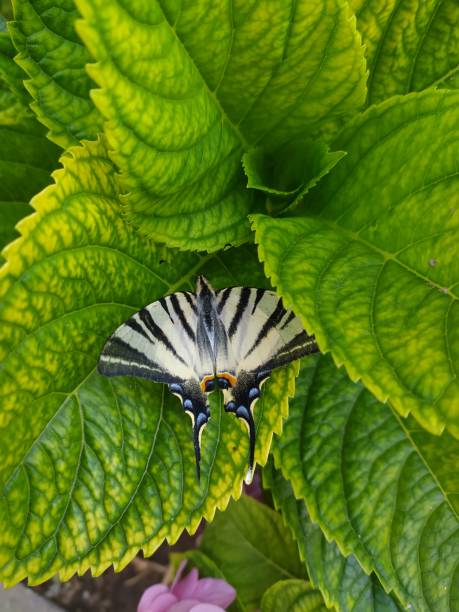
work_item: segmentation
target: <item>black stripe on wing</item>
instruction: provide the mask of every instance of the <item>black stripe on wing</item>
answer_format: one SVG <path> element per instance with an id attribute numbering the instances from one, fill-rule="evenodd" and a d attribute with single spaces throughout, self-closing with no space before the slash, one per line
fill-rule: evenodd
<path id="1" fill-rule="evenodd" d="M 169 383 L 177 381 L 177 377 L 173 377 L 162 369 L 160 365 L 148 358 L 145 354 L 117 336 L 112 336 L 107 342 L 99 359 L 98 368 L 99 373 L 108 377 L 127 375 L 140 377 L 150 379 L 158 382 Z M 129 327 L 134 328 L 130 324 Z"/>
<path id="2" fill-rule="evenodd" d="M 283 306 L 282 300 L 280 297 L 274 310 L 269 317 L 265 322 L 259 332 L 254 342 L 246 354 L 244 358 L 248 357 L 259 345 L 263 339 L 267 336 L 269 332 L 278 325 L 282 318 L 286 313 L 286 311 Z"/>
<path id="3" fill-rule="evenodd" d="M 304 331 L 302 331 L 289 342 L 281 347 L 276 354 L 272 356 L 269 360 L 261 364 L 259 370 L 265 372 L 275 369 L 307 355 L 319 352 L 318 346 L 314 336 L 310 336 Z"/>
<path id="4" fill-rule="evenodd" d="M 156 324 L 147 308 L 144 308 L 138 313 L 141 320 L 144 324 L 148 330 L 157 341 L 162 343 L 179 361 L 186 365 L 187 365 L 184 359 L 179 355 L 174 347 L 168 338 L 164 333 L 160 327 Z"/>
<path id="5" fill-rule="evenodd" d="M 194 294 L 193 294 L 189 292 L 183 292 L 183 294 L 193 312 L 196 314 L 197 312 L 197 308 L 194 300 L 193 299 Z"/>
<path id="6" fill-rule="evenodd" d="M 244 286 L 241 290 L 239 299 L 234 315 L 232 319 L 228 330 L 228 334 L 230 338 L 234 335 L 236 331 L 244 313 L 246 311 L 251 293 L 251 289 Z"/>
<path id="7" fill-rule="evenodd" d="M 217 300 L 219 297 L 219 301 L 217 307 L 217 311 L 220 315 L 232 291 L 232 288 L 225 288 L 225 289 L 218 291 L 217 292 Z"/>
<path id="8" fill-rule="evenodd" d="M 167 300 L 163 297 L 158 300 L 161 306 L 166 313 L 169 317 L 169 318 L 172 323 L 174 322 L 172 317 L 169 311 L 167 304 Z"/>
<path id="9" fill-rule="evenodd" d="M 172 294 L 170 297 L 170 301 L 175 312 L 178 317 L 183 328 L 188 336 L 193 343 L 196 338 L 195 334 L 186 318 L 185 314 L 180 305 L 178 298 L 176 294 Z"/>
<path id="10" fill-rule="evenodd" d="M 259 289 L 256 289 L 256 295 L 251 313 L 253 315 L 259 303 L 264 295 L 266 290 L 257 288 Z"/>

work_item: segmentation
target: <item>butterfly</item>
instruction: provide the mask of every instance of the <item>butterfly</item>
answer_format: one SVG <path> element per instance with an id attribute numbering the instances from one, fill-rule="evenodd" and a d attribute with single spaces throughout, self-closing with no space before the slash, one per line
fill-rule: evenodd
<path id="1" fill-rule="evenodd" d="M 225 411 L 234 414 L 246 424 L 249 436 L 249 456 L 246 483 L 250 483 L 253 476 L 255 444 L 255 425 L 252 411 L 260 396 L 262 384 L 268 379 L 273 370 L 301 357 L 319 351 L 315 338 L 305 332 L 300 321 L 291 310 L 285 309 L 281 300 L 274 291 L 244 287 L 227 288 L 215 291 L 205 276 L 198 276 L 196 292 L 183 291 L 163 297 L 140 310 L 116 329 L 103 348 L 98 365 L 99 372 L 108 377 L 129 375 L 148 379 L 168 385 L 169 390 L 181 400 L 184 409 L 192 419 L 197 476 L 200 480 L 201 435 L 211 415 L 206 394 L 218 389 L 223 390 Z"/>

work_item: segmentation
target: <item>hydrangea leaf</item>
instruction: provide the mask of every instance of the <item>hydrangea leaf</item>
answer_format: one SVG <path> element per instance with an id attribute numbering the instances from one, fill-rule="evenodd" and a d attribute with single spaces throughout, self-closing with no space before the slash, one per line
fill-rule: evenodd
<path id="1" fill-rule="evenodd" d="M 454 91 L 431 91 L 394 98 L 370 109 L 354 120 L 333 145 L 349 154 L 307 196 L 297 216 L 283 219 L 255 216 L 256 239 L 266 272 L 288 305 L 301 317 L 307 330 L 315 334 L 322 352 L 331 351 L 337 364 L 344 364 L 353 380 L 360 379 L 382 402 L 388 399 L 402 415 L 412 412 L 418 421 L 431 432 L 440 433 L 446 425 L 455 436 L 459 436 L 459 334 L 459 308 L 457 288 L 459 277 L 459 258 L 457 254 L 459 231 L 457 159 L 459 155 L 459 94 Z"/>
<path id="2" fill-rule="evenodd" d="M 366 55 L 370 72 L 368 83 L 368 104 L 375 103 L 396 94 L 403 94 L 432 87 L 459 88 L 459 82 L 459 5 L 456 0 L 350 0 L 350 4 L 356 12 L 358 28 L 362 35 L 366 48 Z"/>
<path id="3" fill-rule="evenodd" d="M 297 578 L 305 578 L 305 569 L 298 555 L 298 550 L 289 530 L 283 523 L 280 515 L 268 507 L 243 494 L 239 501 L 231 503 L 225 512 L 217 514 L 212 524 L 206 527 L 198 552 L 201 557 L 191 554 L 191 558 L 203 571 L 213 573 L 213 568 L 218 567 L 219 577 L 223 576 L 237 591 L 239 605 L 246 610 L 252 610 L 260 607 L 260 601 L 266 589 L 279 580 Z"/>
<path id="4" fill-rule="evenodd" d="M 22 117 L 14 123 L 12 119 L 6 122 L 0 113 L 0 249 L 17 236 L 14 228 L 17 222 L 24 216 L 32 212 L 28 204 L 31 197 L 49 183 L 51 171 L 57 166 L 58 148 L 46 138 L 42 126 L 32 118 Z"/>
<path id="5" fill-rule="evenodd" d="M 142 306 L 180 288 L 192 288 L 197 273 L 205 273 L 216 286 L 240 284 L 267 285 L 253 247 L 243 247 L 214 257 L 172 253 L 170 263 L 160 263 L 157 249 L 128 226 L 119 214 L 115 171 L 101 141 L 72 149 L 62 157 L 64 168 L 54 173 L 55 182 L 31 201 L 37 212 L 18 224 L 22 237 L 4 250 L 7 261 L 1 272 L 0 318 L 2 323 L 0 389 L 1 402 L 0 425 L 1 485 L 0 518 L 4 530 L 0 547 L 0 581 L 8 586 L 26 576 L 35 584 L 58 572 L 63 579 L 89 568 L 97 575 L 112 563 L 119 570 L 142 548 L 149 555 L 166 538 L 173 543 L 185 527 L 193 532 L 203 517 L 211 521 L 216 509 L 225 507 L 231 495 L 239 496 L 247 465 L 248 441 L 244 425 L 222 411 L 221 394 L 211 394 L 212 418 L 203 436 L 201 485 L 196 481 L 191 426 L 179 403 L 162 385 L 130 378 L 105 379 L 94 371 L 105 339 L 124 320 Z M 287 370 L 278 370 L 267 384 L 255 415 L 258 432 L 256 461 L 263 463 L 268 453 L 273 430 L 280 431 L 296 365 L 291 365 Z"/>
<path id="6" fill-rule="evenodd" d="M 34 118 L 28 106 L 29 97 L 22 85 L 23 71 L 12 61 L 15 51 L 8 32 L 0 32 L 0 201 L 0 250 L 17 235 L 13 227 L 23 216 L 31 212 L 28 203 L 30 198 L 49 183 L 51 171 L 57 166 L 58 148 L 46 139 L 44 128 Z"/>
<path id="7" fill-rule="evenodd" d="M 281 610 L 287 610 L 290 612 L 326 612 L 327 608 L 319 591 L 314 590 L 307 581 L 291 579 L 277 582 L 270 587 L 265 593 L 262 599 L 261 608 L 264 612 L 278 612 Z"/>
<path id="8" fill-rule="evenodd" d="M 275 470 L 272 459 L 263 470 L 263 486 L 268 487 L 271 491 L 275 507 L 282 512 L 285 524 L 290 528 L 299 548 L 300 555 L 306 566 L 309 578 L 313 586 L 320 590 L 328 607 L 348 612 L 366 612 L 370 610 L 377 612 L 395 612 L 401 608 L 391 596 L 386 593 L 374 574 L 367 575 L 361 567 L 354 555 L 343 556 L 335 542 L 327 542 L 319 526 L 311 521 L 304 500 L 295 498 L 290 482 L 282 477 L 280 470 Z"/>
<path id="9" fill-rule="evenodd" d="M 78 15 L 72 0 L 14 0 L 14 22 L 9 22 L 9 29 L 16 47 L 19 52 L 15 59 L 30 78 L 24 83 L 34 100 L 31 106 L 37 117 L 49 130 L 49 137 L 62 148 L 77 144 L 82 138 L 95 138 L 102 126 L 101 117 L 89 97 L 89 90 L 93 85 L 85 70 L 85 66 L 89 59 L 89 54 L 79 39 L 74 28 L 74 22 Z"/>
<path id="10" fill-rule="evenodd" d="M 361 384 L 352 383 L 343 369 L 337 370 L 329 356 L 320 356 L 302 362 L 295 399 L 291 401 L 289 419 L 285 422 L 283 436 L 275 441 L 274 458 L 283 475 L 290 480 L 295 496 L 304 500 L 311 519 L 318 523 L 328 540 L 335 540 L 343 555 L 353 554 L 367 573 L 374 571 L 386 590 L 391 590 L 403 604 L 420 611 L 445 611 L 455 609 L 459 600 L 459 517 L 450 495 L 457 492 L 444 489 L 436 473 L 436 465 L 416 442 L 403 420 L 387 405 L 380 404 Z M 451 437 L 446 437 L 448 445 L 453 444 L 457 450 L 459 442 Z M 435 442 L 442 448 L 442 437 Z"/>
<path id="11" fill-rule="evenodd" d="M 22 69 L 14 62 L 14 57 L 16 52 L 10 36 L 7 32 L 0 32 L 0 78 L 17 98 L 22 101 L 24 105 L 28 105 L 30 101 L 29 96 L 23 85 L 23 81 L 26 76 Z"/>
<path id="12" fill-rule="evenodd" d="M 353 17 L 345 0 L 284 1 L 263 0 L 249 5 L 199 1 L 179 6 L 167 0 L 137 0 L 123 5 L 112 0 L 76 0 L 84 18 L 77 28 L 97 63 L 87 67 L 100 88 L 92 97 L 108 121 L 105 129 L 115 161 L 121 170 L 121 182 L 126 210 L 132 222 L 144 234 L 181 249 L 214 251 L 228 243 L 236 245 L 249 237 L 247 213 L 257 207 L 253 192 L 246 189 L 241 160 L 243 152 L 256 145 L 270 150 L 293 138 L 319 131 L 323 124 L 348 114 L 363 104 L 366 93 L 363 52 Z"/>
<path id="13" fill-rule="evenodd" d="M 283 211 L 290 210 L 300 202 L 306 193 L 347 154 L 343 151 L 330 152 L 328 145 L 320 140 L 302 139 L 291 141 L 279 148 L 272 155 L 259 148 L 251 149 L 243 155 L 243 165 L 247 178 L 247 187 L 262 191 L 268 198 L 268 207 L 274 211 Z"/>

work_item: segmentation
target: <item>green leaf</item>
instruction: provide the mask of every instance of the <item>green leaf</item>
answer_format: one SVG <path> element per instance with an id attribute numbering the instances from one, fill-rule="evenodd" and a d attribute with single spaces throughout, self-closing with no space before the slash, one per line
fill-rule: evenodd
<path id="1" fill-rule="evenodd" d="M 0 22 L 0 29 L 6 28 L 6 24 L 4 20 L 7 20 L 11 18 L 12 12 L 11 0 L 0 0 L 0 15 L 1 13 Z"/>
<path id="2" fill-rule="evenodd" d="M 273 154 L 268 154 L 261 148 L 252 149 L 243 155 L 243 166 L 248 180 L 247 187 L 257 189 L 263 192 L 270 198 L 269 203 L 273 210 L 288 210 L 297 205 L 311 188 L 339 162 L 346 154 L 342 151 L 330 152 L 328 145 L 322 141 L 307 139 L 289 141 Z"/>
<path id="3" fill-rule="evenodd" d="M 278 612 L 287 610 L 290 612 L 326 612 L 327 608 L 319 591 L 312 589 L 309 583 L 305 581 L 292 579 L 280 581 L 274 584 L 267 590 L 262 599 L 261 608 L 264 612 Z"/>
<path id="4" fill-rule="evenodd" d="M 366 48 L 366 55 L 370 71 L 368 83 L 368 105 L 377 102 L 396 94 L 403 94 L 436 86 L 454 88 L 459 88 L 459 34 L 457 25 L 459 21 L 459 6 L 456 0 L 375 0 L 350 0 L 351 7 L 356 11 L 358 28 L 362 35 Z"/>
<path id="5" fill-rule="evenodd" d="M 199 554 L 191 557 L 202 571 L 213 573 L 213 568 L 217 567 L 219 572 L 218 576 L 223 577 L 236 589 L 239 603 L 243 609 L 252 610 L 259 607 L 262 596 L 266 589 L 279 580 L 305 577 L 305 569 L 298 555 L 298 550 L 289 530 L 283 523 L 280 515 L 271 509 L 244 494 L 238 502 L 232 502 L 225 512 L 217 514 L 213 523 L 206 528 L 199 550 Z"/>
<path id="6" fill-rule="evenodd" d="M 31 197 L 49 183 L 51 171 L 57 166 L 58 153 L 59 149 L 45 137 L 44 129 L 31 117 L 19 117 L 6 119 L 4 114 L 0 113 L 0 250 L 18 235 L 13 228 L 21 218 L 32 211 L 28 204 Z M 19 111 L 18 107 L 14 106 L 12 110 Z"/>
<path id="7" fill-rule="evenodd" d="M 404 421 L 387 406 L 380 403 L 360 384 L 351 383 L 343 370 L 337 370 L 328 356 L 319 356 L 302 362 L 295 399 L 291 403 L 289 417 L 284 426 L 284 432 L 273 450 L 276 464 L 291 482 L 295 496 L 304 499 L 311 519 L 318 523 L 328 540 L 335 540 L 343 555 L 353 554 L 367 573 L 375 572 L 386 590 L 391 590 L 404 605 L 410 605 L 416 610 L 441 612 L 455 609 L 459 601 L 459 516 L 449 494 L 457 491 L 444 490 L 435 471 L 437 467 L 416 443 Z M 456 455 L 459 442 L 447 435 L 447 445 L 454 445 Z M 442 447 L 443 438 L 435 438 L 437 444 Z"/>
<path id="8" fill-rule="evenodd" d="M 246 215 L 258 206 L 253 193 L 246 189 L 241 160 L 243 152 L 256 145 L 271 150 L 291 139 L 317 132 L 333 120 L 348 115 L 362 104 L 366 95 L 363 52 L 353 18 L 345 0 L 298 1 L 264 0 L 249 5 L 214 2 L 211 6 L 203 0 L 180 6 L 168 1 L 136 0 L 123 5 L 112 0 L 77 0 L 84 19 L 77 29 L 98 63 L 87 68 L 101 89 L 93 93 L 95 102 L 108 121 L 106 131 L 115 160 L 122 172 L 121 178 L 127 212 L 135 226 L 156 240 L 185 249 L 214 251 L 228 243 L 237 244 L 248 239 L 249 231 Z"/>
<path id="9" fill-rule="evenodd" d="M 174 543 L 184 528 L 194 531 L 203 517 L 211 521 L 216 509 L 225 507 L 231 496 L 239 497 L 247 465 L 248 437 L 244 425 L 223 412 L 221 394 L 211 394 L 212 418 L 203 436 L 201 486 L 197 484 L 190 424 L 179 403 L 162 385 L 130 378 L 107 379 L 94 372 L 104 341 L 122 321 L 144 305 L 181 288 L 192 288 L 197 274 L 203 272 L 217 287 L 239 284 L 266 285 L 254 248 L 244 247 L 215 257 L 170 253 L 171 263 L 160 263 L 162 253 L 125 223 L 119 212 L 114 168 L 107 158 L 102 142 L 71 149 L 61 158 L 64 168 L 54 173 L 56 184 L 47 188 L 31 201 L 37 212 L 19 223 L 22 237 L 4 250 L 7 261 L 1 272 L 0 410 L 0 521 L 3 531 L 0 546 L 0 581 L 8 586 L 27 576 L 32 583 L 40 582 L 59 571 L 63 579 L 89 568 L 97 575 L 112 563 L 120 570 L 141 548 L 150 555 L 165 538 Z M 256 462 L 265 463 L 273 431 L 280 432 L 296 368 L 295 364 L 276 372 L 267 384 L 254 416 L 258 432 Z"/>
<path id="10" fill-rule="evenodd" d="M 320 589 L 327 606 L 349 612 L 364 612 L 371 610 L 378 612 L 387 612 L 401 609 L 391 596 L 387 595 L 374 574 L 368 576 L 363 570 L 353 554 L 346 557 L 341 554 L 336 543 L 327 541 L 320 528 L 311 521 L 303 499 L 295 499 L 290 482 L 284 479 L 279 471 L 274 468 L 272 460 L 263 470 L 263 486 L 268 487 L 271 491 L 276 509 L 281 511 L 286 524 L 291 530 L 298 544 L 300 555 L 305 562 L 309 578 L 313 586 Z"/>
<path id="11" fill-rule="evenodd" d="M 266 272 L 285 300 L 302 319 L 306 329 L 316 334 L 322 352 L 331 351 L 336 362 L 345 365 L 352 379 L 360 379 L 382 402 L 388 399 L 403 416 L 410 412 L 431 432 L 440 433 L 446 425 L 454 436 L 459 437 L 459 305 L 458 300 L 459 260 L 457 246 L 459 238 L 458 188 L 459 124 L 459 93 L 433 90 L 389 100 L 359 116 L 344 130 L 333 146 L 348 151 L 348 155 L 306 197 L 298 217 L 282 219 L 254 216 L 256 239 Z"/>
<path id="12" fill-rule="evenodd" d="M 7 32 L 0 32 L 0 78 L 6 85 L 11 92 L 25 105 L 29 105 L 30 99 L 23 85 L 23 81 L 26 76 L 22 69 L 14 62 L 14 57 L 16 52 L 10 36 Z"/>
<path id="13" fill-rule="evenodd" d="M 89 97 L 89 90 L 93 85 L 85 71 L 85 65 L 89 60 L 89 54 L 79 39 L 74 29 L 74 23 L 78 15 L 72 0 L 60 0 L 51 3 L 38 0 L 14 0 L 14 22 L 9 23 L 9 29 L 19 54 L 15 59 L 30 78 L 24 83 L 35 101 L 31 105 L 38 119 L 50 130 L 49 137 L 62 148 L 77 144 L 79 140 L 95 138 L 102 126 L 101 118 Z"/>

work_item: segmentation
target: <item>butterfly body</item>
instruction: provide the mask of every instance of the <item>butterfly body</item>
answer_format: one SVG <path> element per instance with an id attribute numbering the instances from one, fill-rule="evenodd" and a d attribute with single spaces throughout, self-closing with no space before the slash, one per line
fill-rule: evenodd
<path id="1" fill-rule="evenodd" d="M 118 328 L 108 340 L 100 356 L 99 372 L 106 376 L 129 375 L 142 377 L 167 384 L 170 391 L 180 399 L 184 409 L 191 418 L 198 479 L 200 474 L 201 439 L 202 431 L 211 416 L 206 394 L 218 389 L 223 390 L 225 410 L 243 420 L 248 429 L 250 445 L 249 466 L 246 482 L 252 479 L 254 460 L 255 436 L 253 409 L 261 393 L 261 386 L 274 369 L 318 350 L 315 339 L 304 331 L 298 318 L 283 307 L 281 299 L 272 291 L 243 287 L 227 288 L 216 292 L 204 276 L 199 276 L 195 293 L 181 292 L 164 297 L 140 310 Z"/>

